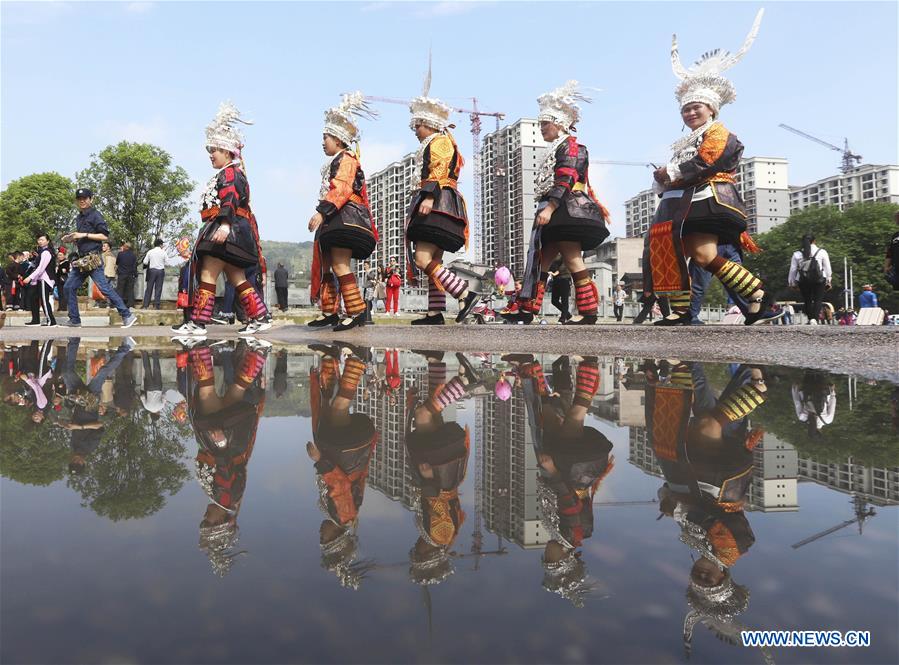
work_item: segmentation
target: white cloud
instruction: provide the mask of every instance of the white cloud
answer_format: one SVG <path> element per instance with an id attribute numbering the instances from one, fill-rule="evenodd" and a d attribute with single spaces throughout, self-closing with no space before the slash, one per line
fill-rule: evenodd
<path id="1" fill-rule="evenodd" d="M 130 2 L 125 4 L 124 9 L 126 12 L 134 14 L 143 14 L 147 13 L 155 8 L 156 4 L 155 2 L 148 2 L 143 1 L 139 2 Z"/>
<path id="2" fill-rule="evenodd" d="M 123 140 L 134 142 L 149 143 L 165 147 L 169 140 L 170 132 L 167 123 L 160 117 L 155 117 L 148 121 L 133 121 L 122 123 L 117 123 L 104 127 L 101 132 L 104 138 L 116 143 Z"/>
<path id="3" fill-rule="evenodd" d="M 462 14 L 470 12 L 476 9 L 479 3 L 473 2 L 443 2 L 429 3 L 417 13 L 418 16 L 443 17 Z"/>
<path id="4" fill-rule="evenodd" d="M 74 10 L 73 4 L 66 2 L 19 2 L 15 3 L 6 3 L 3 12 L 3 21 L 7 26 L 22 25 L 35 25 L 48 23 L 71 14 Z"/>

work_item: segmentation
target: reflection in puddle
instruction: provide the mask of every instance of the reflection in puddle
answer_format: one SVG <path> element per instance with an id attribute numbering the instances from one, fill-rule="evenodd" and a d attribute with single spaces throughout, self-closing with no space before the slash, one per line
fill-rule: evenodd
<path id="1" fill-rule="evenodd" d="M 116 348 L 75 339 L 5 348 L 0 411 L 3 488 L 3 661 L 99 660 L 130 653 L 134 660 L 216 662 L 291 660 L 301 647 L 312 661 L 409 661 L 427 647 L 434 659 L 448 662 L 593 660 L 599 644 L 614 662 L 644 662 L 692 657 L 701 661 L 798 662 L 801 649 L 742 649 L 739 632 L 748 629 L 871 629 L 873 646 L 851 652 L 853 662 L 891 662 L 897 654 L 897 504 L 899 500 L 899 387 L 815 371 L 646 359 L 477 354 L 317 345 L 293 353 L 251 340 L 161 345 L 128 339 Z M 255 613 L 245 619 L 255 638 L 235 628 L 223 632 L 210 609 L 235 594 Z M 137 616 L 170 616 L 169 637 L 150 647 L 131 629 Z M 521 634 L 521 624 L 563 619 L 567 649 L 542 634 Z M 85 602 L 120 608 L 101 628 L 75 618 Z M 76 591 L 59 549 L 79 551 L 78 578 L 89 585 Z M 369 621 L 357 634 L 338 630 L 349 605 Z M 842 662 L 851 657 L 843 649 L 816 649 L 815 661 Z M 219 640 L 217 656 L 204 655 L 204 643 Z M 48 629 L 59 633 L 55 642 L 37 640 Z M 251 639 L 255 656 L 242 653 L 242 639 Z"/>

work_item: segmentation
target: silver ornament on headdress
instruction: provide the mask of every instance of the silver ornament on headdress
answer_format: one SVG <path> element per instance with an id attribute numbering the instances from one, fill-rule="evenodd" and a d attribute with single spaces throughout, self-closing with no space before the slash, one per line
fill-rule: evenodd
<path id="1" fill-rule="evenodd" d="M 728 567 L 715 553 L 708 539 L 707 531 L 699 525 L 686 518 L 686 511 L 676 509 L 673 518 L 678 523 L 681 528 L 680 541 L 695 551 L 702 557 L 715 563 L 721 571 L 726 571 Z"/>
<path id="2" fill-rule="evenodd" d="M 229 521 L 223 524 L 200 528 L 198 546 L 208 557 L 214 573 L 219 577 L 223 577 L 229 572 L 236 558 L 246 553 L 246 551 L 233 551 L 239 540 L 239 529 L 236 522 Z"/>
<path id="3" fill-rule="evenodd" d="M 537 490 L 536 494 L 538 515 L 541 521 L 541 525 L 551 540 L 555 540 L 564 546 L 567 550 L 574 550 L 575 546 L 568 541 L 561 533 L 559 525 L 560 523 L 558 511 L 558 498 L 542 475 L 538 475 L 537 482 Z"/>
<path id="4" fill-rule="evenodd" d="M 370 107 L 363 94 L 359 90 L 351 93 L 343 94 L 338 105 L 327 110 L 324 115 L 325 121 L 323 133 L 332 135 L 348 146 L 359 139 L 359 130 L 357 121 L 359 118 L 374 119 L 378 116 L 377 112 Z"/>
<path id="5" fill-rule="evenodd" d="M 344 528 L 343 532 L 335 539 L 327 543 L 321 543 L 321 567 L 335 575 L 342 587 L 357 590 L 367 575 L 375 566 L 373 561 L 366 559 L 355 561 L 358 553 L 358 538 L 352 528 Z"/>
<path id="6" fill-rule="evenodd" d="M 445 131 L 449 124 L 449 116 L 452 110 L 449 106 L 440 100 L 429 96 L 432 77 L 432 58 L 429 50 L 428 69 L 423 84 L 421 96 L 412 99 L 410 105 L 410 111 L 412 115 L 410 122 L 410 129 L 414 129 L 417 124 L 422 124 L 440 132 Z"/>
<path id="7" fill-rule="evenodd" d="M 750 48 L 758 34 L 764 9 L 760 9 L 742 46 L 736 54 L 730 54 L 727 50 L 717 49 L 704 53 L 689 69 L 685 68 L 680 59 L 676 34 L 672 36 L 671 59 L 673 72 L 680 82 L 675 91 L 675 95 L 681 107 L 692 102 L 702 102 L 708 104 L 717 114 L 721 107 L 733 101 L 736 97 L 734 86 L 723 74 L 743 58 Z"/>
<path id="8" fill-rule="evenodd" d="M 733 582 L 729 572 L 725 570 L 725 578 L 721 584 L 713 587 L 707 587 L 691 582 L 686 592 L 689 609 L 684 619 L 683 636 L 685 652 L 688 658 L 691 651 L 693 631 L 697 624 L 703 624 L 721 640 L 736 646 L 743 645 L 739 635 L 748 628 L 734 620 L 748 609 L 750 593 L 746 587 Z M 761 650 L 766 663 L 774 663 L 771 654 L 763 647 Z"/>
<path id="9" fill-rule="evenodd" d="M 539 96 L 537 100 L 539 106 L 538 121 L 547 121 L 552 122 L 560 126 L 567 132 L 580 120 L 580 114 L 581 110 L 578 102 L 592 103 L 592 99 L 588 97 L 578 89 L 579 83 L 575 80 L 569 80 L 562 86 Z"/>
<path id="10" fill-rule="evenodd" d="M 234 125 L 238 123 L 252 126 L 253 122 L 241 118 L 240 112 L 232 102 L 226 101 L 221 103 L 218 111 L 214 119 L 206 128 L 206 146 L 224 149 L 239 156 L 244 145 L 243 133 Z"/>

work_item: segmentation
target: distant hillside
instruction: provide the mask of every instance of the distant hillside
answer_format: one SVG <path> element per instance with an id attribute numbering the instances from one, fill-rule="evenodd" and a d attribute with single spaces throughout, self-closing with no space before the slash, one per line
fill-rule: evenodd
<path id="1" fill-rule="evenodd" d="M 293 280 L 299 276 L 303 281 L 307 281 L 311 265 L 313 243 L 309 241 L 300 243 L 262 240 L 261 244 L 269 272 L 274 272 L 279 262 L 284 264 Z"/>

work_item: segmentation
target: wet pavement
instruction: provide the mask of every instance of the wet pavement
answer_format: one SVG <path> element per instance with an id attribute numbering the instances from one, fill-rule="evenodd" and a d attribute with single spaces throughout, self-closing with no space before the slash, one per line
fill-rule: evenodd
<path id="1" fill-rule="evenodd" d="M 304 339 L 287 348 L 231 339 L 180 344 L 157 338 L 6 341 L 0 378 L 0 661 L 13 663 L 478 662 L 892 663 L 899 661 L 899 387 L 886 372 L 834 373 L 790 363 L 701 363 L 671 354 L 590 355 L 586 344 L 574 355 L 524 353 L 526 331 L 514 331 L 510 355 L 479 349 L 417 351 L 369 346 L 377 326 L 333 346 Z M 870 630 L 870 646 L 855 648 L 743 648 L 741 630 Z M 404 336 L 408 346 L 427 340 Z"/>

